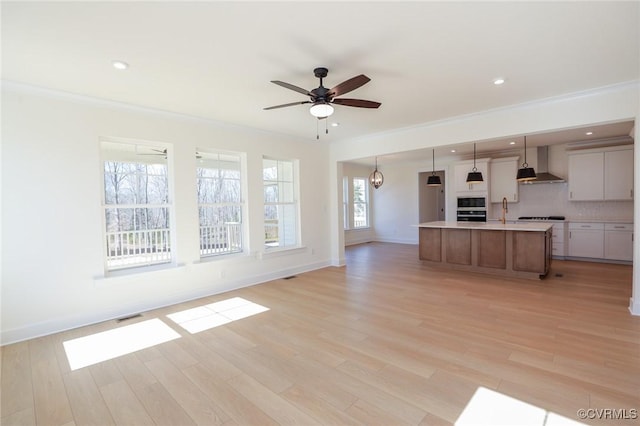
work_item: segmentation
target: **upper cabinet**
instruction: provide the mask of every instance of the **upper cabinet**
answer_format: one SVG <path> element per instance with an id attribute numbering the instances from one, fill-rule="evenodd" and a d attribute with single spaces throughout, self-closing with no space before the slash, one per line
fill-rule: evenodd
<path id="1" fill-rule="evenodd" d="M 574 201 L 603 200 L 633 200 L 633 147 L 629 145 L 578 151 L 569 153 L 569 200 Z"/>
<path id="2" fill-rule="evenodd" d="M 507 158 L 493 159 L 490 163 L 490 202 L 495 203 L 502 202 L 504 197 L 510 202 L 518 202 L 518 183 L 516 178 L 518 167 L 518 157 L 509 157 Z"/>
<path id="3" fill-rule="evenodd" d="M 468 173 L 472 171 L 473 167 L 473 160 L 459 162 L 454 165 L 454 176 L 455 180 L 454 187 L 457 195 L 471 195 L 484 193 L 485 195 L 488 191 L 489 173 L 489 166 L 488 168 L 489 160 L 487 159 L 476 160 L 476 170 L 482 173 L 484 181 L 480 183 L 472 184 L 467 183 L 466 181 Z"/>
<path id="4" fill-rule="evenodd" d="M 604 200 L 633 200 L 633 186 L 634 158 L 633 149 L 623 149 L 625 150 L 610 151 L 604 152 Z"/>
<path id="5" fill-rule="evenodd" d="M 604 156 L 602 152 L 590 153 L 571 154 L 568 156 L 569 160 L 569 183 L 568 187 L 569 191 L 569 200 L 604 200 Z"/>

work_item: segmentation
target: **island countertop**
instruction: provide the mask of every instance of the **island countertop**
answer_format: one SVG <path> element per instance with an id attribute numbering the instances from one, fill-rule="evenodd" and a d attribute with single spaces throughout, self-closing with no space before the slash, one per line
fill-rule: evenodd
<path id="1" fill-rule="evenodd" d="M 416 225 L 420 228 L 431 228 L 454 229 L 477 229 L 492 230 L 515 231 L 547 231 L 553 227 L 553 223 L 542 223 L 538 222 L 532 223 L 524 223 L 510 224 L 479 222 L 467 222 L 445 221 L 435 221 L 422 223 Z"/>

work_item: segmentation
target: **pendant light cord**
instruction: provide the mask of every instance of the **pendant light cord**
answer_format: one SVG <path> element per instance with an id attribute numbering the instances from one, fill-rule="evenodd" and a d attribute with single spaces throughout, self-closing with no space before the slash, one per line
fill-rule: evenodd
<path id="1" fill-rule="evenodd" d="M 435 149 L 432 149 L 432 175 L 436 176 L 435 175 Z"/>
<path id="2" fill-rule="evenodd" d="M 528 166 L 527 159 L 526 142 L 526 134 L 524 137 L 524 159 L 523 168 L 527 168 Z"/>
<path id="3" fill-rule="evenodd" d="M 474 143 L 474 166 L 472 170 L 473 172 L 477 172 L 476 161 L 476 143 Z"/>

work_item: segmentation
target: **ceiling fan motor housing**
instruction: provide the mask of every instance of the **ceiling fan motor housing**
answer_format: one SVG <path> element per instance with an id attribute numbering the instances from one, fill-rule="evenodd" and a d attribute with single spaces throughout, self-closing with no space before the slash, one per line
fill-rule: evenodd
<path id="1" fill-rule="evenodd" d="M 318 78 L 322 78 L 326 77 L 328 73 L 328 69 L 323 67 L 319 67 L 314 69 L 314 75 Z"/>

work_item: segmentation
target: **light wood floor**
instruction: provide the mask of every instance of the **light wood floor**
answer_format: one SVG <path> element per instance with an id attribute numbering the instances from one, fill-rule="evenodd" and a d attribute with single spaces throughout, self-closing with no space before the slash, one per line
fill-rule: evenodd
<path id="1" fill-rule="evenodd" d="M 563 261 L 553 261 L 550 277 L 541 281 L 500 278 L 428 268 L 417 261 L 417 246 L 374 243 L 347 248 L 347 268 L 328 268 L 146 313 L 142 317 L 119 323 L 113 321 L 2 347 L 2 425 L 131 425 L 154 424 L 176 425 L 363 424 L 450 424 L 455 422 L 478 387 L 486 387 L 577 421 L 578 408 L 640 409 L 640 317 L 632 317 L 628 311 L 632 274 L 630 266 Z M 181 334 L 181 338 L 95 365 L 71 371 L 61 342 L 66 340 L 154 318 L 158 318 Z M 192 335 L 168 319 L 167 314 L 237 296 L 270 308 L 266 312 Z M 607 424 L 636 424 L 638 420 L 617 420 Z"/>

